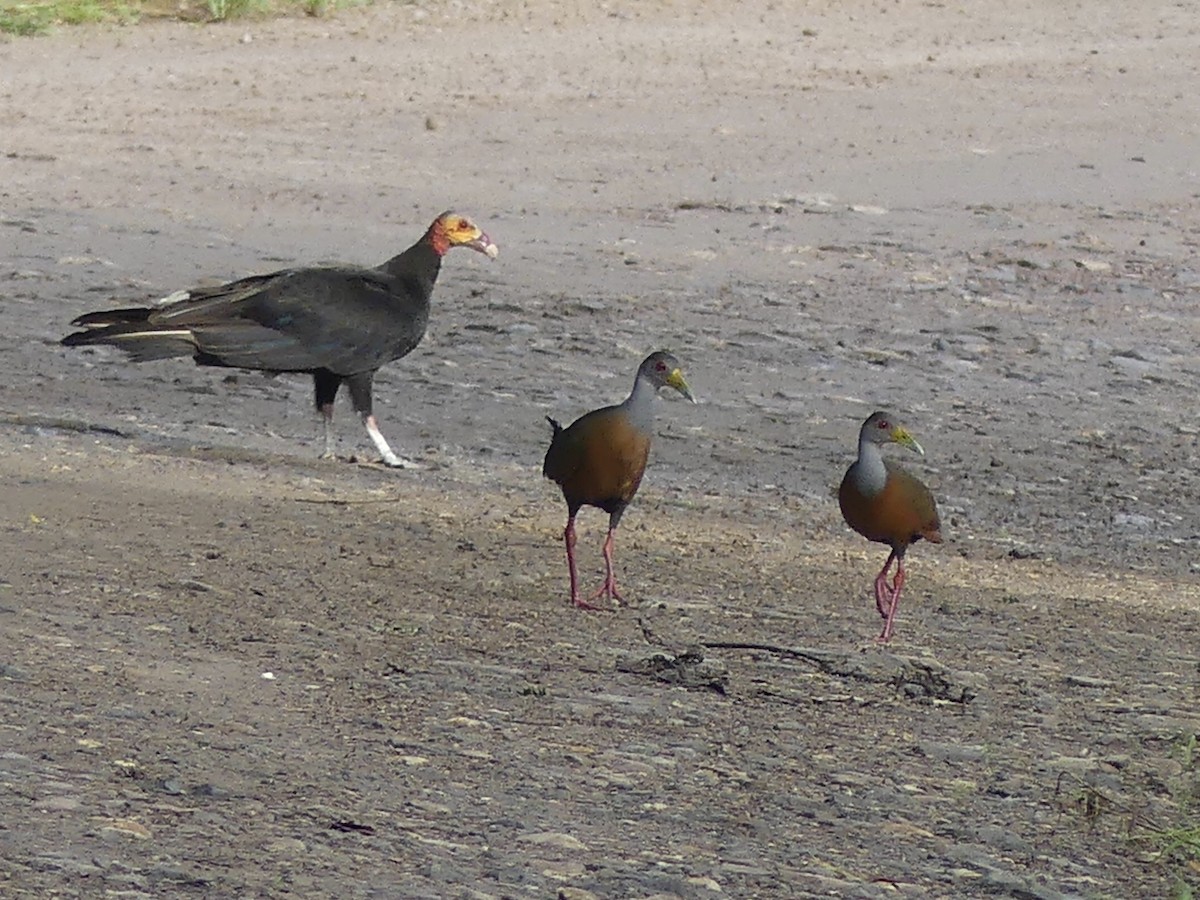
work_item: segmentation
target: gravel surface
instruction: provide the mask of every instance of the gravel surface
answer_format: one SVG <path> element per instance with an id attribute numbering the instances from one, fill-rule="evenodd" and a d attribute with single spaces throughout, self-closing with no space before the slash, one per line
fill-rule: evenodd
<path id="1" fill-rule="evenodd" d="M 531 2 L 382 4 L 325 19 L 63 30 L 47 38 L 0 41 L 0 319 L 0 894 L 7 897 L 707 898 L 711 897 L 1166 898 L 1200 886 L 1196 853 L 1161 853 L 1167 828 L 1195 827 L 1200 795 L 1200 588 L 1197 583 L 1200 284 L 1200 25 L 1187 3 L 664 2 Z M 332 260 L 374 264 L 409 245 L 442 208 L 470 214 L 502 249 L 496 262 L 464 252 L 447 257 L 424 344 L 379 374 L 376 411 L 392 445 L 423 468 L 384 471 L 345 401 L 336 413 L 343 460 L 324 461 L 307 378 L 197 368 L 184 359 L 129 366 L 114 352 L 59 347 L 75 315 L 255 272 Z M 661 346 L 677 353 L 701 405 L 662 399 L 650 472 L 617 537 L 618 577 L 631 606 L 592 615 L 568 606 L 561 497 L 539 474 L 549 426 L 623 397 L 644 354 Z M 915 546 L 894 642 L 880 649 L 870 582 L 887 554 L 843 526 L 833 497 L 862 419 L 878 406 L 898 411 L 928 452 L 907 460 L 939 497 L 946 544 Z M 598 580 L 604 515 L 580 516 L 581 576 Z"/>

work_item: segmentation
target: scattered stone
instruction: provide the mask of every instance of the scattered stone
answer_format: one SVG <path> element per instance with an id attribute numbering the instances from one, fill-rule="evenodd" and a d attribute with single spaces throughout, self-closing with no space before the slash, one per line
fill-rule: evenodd
<path id="1" fill-rule="evenodd" d="M 564 887 L 559 889 L 557 896 L 557 900 L 599 900 L 599 896 L 593 892 L 585 889 L 573 887 Z"/>
<path id="2" fill-rule="evenodd" d="M 232 794 L 226 789 L 210 783 L 202 783 L 194 786 L 191 790 L 192 794 L 199 797 L 209 797 L 215 799 L 228 799 Z"/>
<path id="3" fill-rule="evenodd" d="M 149 869 L 146 874 L 150 882 L 170 882 L 179 886 L 194 887 L 208 887 L 212 882 L 211 878 L 194 874 L 178 866 L 167 864 L 160 864 Z"/>
<path id="4" fill-rule="evenodd" d="M 29 861 L 29 867 L 35 871 L 59 872 L 84 877 L 96 875 L 103 871 L 100 866 L 89 860 L 84 860 L 66 853 L 52 852 L 36 856 Z"/>
<path id="5" fill-rule="evenodd" d="M 307 852 L 307 846 L 304 841 L 296 838 L 284 837 L 271 841 L 266 847 L 267 852 L 276 854 L 299 855 L 303 854 Z"/>
<path id="6" fill-rule="evenodd" d="M 1065 683 L 1072 686 L 1092 688 L 1109 688 L 1114 686 L 1114 682 L 1108 679 L 1086 676 L 1069 674 L 1063 677 Z"/>
<path id="7" fill-rule="evenodd" d="M 917 745 L 919 751 L 926 757 L 937 760 L 959 762 L 975 762 L 983 759 L 985 755 L 984 747 L 974 745 L 956 744 L 930 741 L 924 741 Z"/>
<path id="8" fill-rule="evenodd" d="M 21 682 L 30 681 L 30 676 L 28 671 L 22 668 L 8 664 L 0 663 L 0 678 Z"/>
<path id="9" fill-rule="evenodd" d="M 975 829 L 974 839 L 984 845 L 1011 854 L 1017 853 L 1026 854 L 1032 854 L 1034 850 L 1030 843 L 1022 838 L 1010 829 L 996 825 L 984 824 Z"/>
<path id="10" fill-rule="evenodd" d="M 546 846 L 564 850 L 586 852 L 589 848 L 576 838 L 568 834 L 556 832 L 540 832 L 521 835 L 518 839 L 521 842 L 542 846 Z"/>
<path id="11" fill-rule="evenodd" d="M 375 830 L 372 826 L 360 823 L 350 820 L 341 820 L 331 823 L 330 828 L 336 831 L 348 833 L 357 833 L 367 835 L 371 835 L 375 834 Z"/>
<path id="12" fill-rule="evenodd" d="M 1122 530 L 1147 531 L 1153 528 L 1155 524 L 1155 520 L 1151 517 L 1143 514 L 1125 513 L 1115 513 L 1112 518 L 1112 523 L 1114 527 Z"/>
<path id="13" fill-rule="evenodd" d="M 1147 373 L 1159 368 L 1156 363 L 1129 356 L 1115 355 L 1108 360 L 1108 365 L 1123 374 L 1132 377 L 1141 377 Z"/>
<path id="14" fill-rule="evenodd" d="M 82 801 L 76 797 L 66 796 L 52 797 L 38 803 L 36 808 L 46 811 L 74 811 L 80 809 L 82 805 Z"/>
<path id="15" fill-rule="evenodd" d="M 132 836 L 139 839 L 148 839 L 153 835 L 147 827 L 136 821 L 127 819 L 119 819 L 111 822 L 101 830 L 105 832 L 114 832 Z"/>

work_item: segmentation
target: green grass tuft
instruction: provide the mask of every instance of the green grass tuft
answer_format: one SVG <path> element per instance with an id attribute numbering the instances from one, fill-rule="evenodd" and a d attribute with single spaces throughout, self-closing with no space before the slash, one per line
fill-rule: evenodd
<path id="1" fill-rule="evenodd" d="M 1196 822 L 1194 811 L 1200 803 L 1200 748 L 1197 734 L 1184 734 L 1176 741 L 1172 754 L 1181 764 L 1180 776 L 1169 781 L 1168 788 L 1181 813 L 1182 823 L 1166 828 L 1145 827 L 1140 839 L 1152 849 L 1153 858 L 1171 868 L 1175 875 L 1175 883 L 1170 895 L 1170 900 L 1196 900 L 1196 889 L 1200 887 L 1200 825 Z"/>
<path id="2" fill-rule="evenodd" d="M 10 0 L 0 0 L 0 32 L 23 36 L 44 34 L 54 25 L 75 25 L 105 22 L 128 24 L 138 21 L 141 16 L 141 4 L 134 0 L 127 2 L 120 0 L 42 0 L 38 2 L 14 2 Z"/>
<path id="3" fill-rule="evenodd" d="M 270 10 L 270 0 L 207 0 L 207 8 L 212 21 L 222 21 L 263 15 Z"/>
<path id="4" fill-rule="evenodd" d="M 32 36 L 46 33 L 56 25 L 66 26 L 93 23 L 132 24 L 147 18 L 166 18 L 194 22 L 216 22 L 259 17 L 293 15 L 322 16 L 341 7 L 360 4 L 369 0 L 30 0 L 0 0 L 0 32 L 18 36 Z"/>
<path id="5" fill-rule="evenodd" d="M 0 32 L 21 36 L 29 36 L 45 33 L 54 21 L 53 11 L 46 6 L 37 4 L 17 4 L 1 3 L 0 8 Z"/>

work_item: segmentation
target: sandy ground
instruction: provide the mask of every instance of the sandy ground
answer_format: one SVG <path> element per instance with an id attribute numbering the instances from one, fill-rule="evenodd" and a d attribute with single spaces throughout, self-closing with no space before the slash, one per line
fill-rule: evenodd
<path id="1" fill-rule="evenodd" d="M 0 886 L 4 897 L 873 897 L 1160 898 L 1200 881 L 1195 855 L 1156 855 L 1160 830 L 1195 825 L 1200 796 L 1200 614 L 1196 395 L 1200 381 L 1200 19 L 1181 3 L 656 2 L 387 3 L 321 20 L 76 30 L 0 44 Z M 472 215 L 502 248 L 497 262 L 462 252 L 447 258 L 425 343 L 377 379 L 377 411 L 394 448 L 424 462 L 420 471 L 382 471 L 348 406 L 338 409 L 343 461 L 318 461 L 320 431 L 305 379 L 199 369 L 184 360 L 131 366 L 109 351 L 68 351 L 56 343 L 78 313 L 290 264 L 337 260 L 375 264 L 408 244 L 446 207 Z M 567 606 L 561 498 L 539 475 L 547 425 L 624 396 L 640 358 L 659 346 L 675 350 L 703 404 L 662 401 L 652 469 L 617 541 L 628 609 L 588 615 Z M 914 466 L 936 491 L 948 542 L 914 549 L 896 640 L 881 653 L 869 585 L 886 552 L 847 531 L 832 499 L 863 417 L 880 405 L 900 412 L 928 451 Z M 604 516 L 591 510 L 580 521 L 585 581 L 599 578 Z"/>

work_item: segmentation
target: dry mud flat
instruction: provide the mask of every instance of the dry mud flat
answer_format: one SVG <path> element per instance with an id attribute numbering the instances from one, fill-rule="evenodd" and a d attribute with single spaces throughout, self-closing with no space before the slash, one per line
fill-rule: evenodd
<path id="1" fill-rule="evenodd" d="M 1162 829 L 1196 824 L 1200 617 L 1194 550 L 1200 501 L 1196 446 L 1198 23 L 1183 4 L 1004 4 L 968 9 L 919 4 L 383 5 L 334 18 L 201 29 L 164 24 L 0 44 L 0 514 L 0 835 L 3 896 L 700 897 L 1161 897 L 1200 877 L 1183 853 L 1158 858 Z M 405 474 L 317 460 L 318 434 L 304 380 L 198 370 L 182 362 L 128 367 L 109 355 L 59 349 L 67 321 L 86 309 L 160 295 L 190 283 L 322 259 L 383 260 L 447 205 L 472 214 L 503 248 L 500 260 L 448 259 L 425 344 L 379 378 L 379 414 L 393 444 L 427 464 Z M 634 608 L 586 616 L 566 606 L 561 502 L 538 475 L 546 412 L 564 419 L 622 394 L 649 344 L 676 350 L 704 404 L 663 403 L 653 469 L 619 536 L 620 575 Z M 950 542 L 916 549 L 895 643 L 880 653 L 868 585 L 884 555 L 845 532 L 831 498 L 859 421 L 877 404 L 900 408 L 921 437 Z M 582 521 L 585 573 L 597 575 L 602 518 Z M 364 435 L 339 409 L 345 451 L 363 453 Z"/>
<path id="2" fill-rule="evenodd" d="M 5 895 L 508 897 L 906 896 L 1165 897 L 1176 876 L 1136 836 L 1180 820 L 1197 787 L 1185 735 L 1195 734 L 1196 600 L 1167 579 L 1091 576 L 1043 562 L 918 564 L 892 656 L 869 645 L 877 626 L 863 589 L 872 564 L 848 540 L 758 521 L 743 501 L 695 503 L 652 489 L 622 536 L 627 587 L 639 608 L 586 616 L 566 605 L 555 508 L 524 485 L 472 484 L 446 472 L 417 476 L 204 454 L 198 460 L 142 451 L 124 441 L 41 430 L 7 460 L 4 671 Z M 702 642 L 772 645 L 806 652 L 693 648 Z"/>

